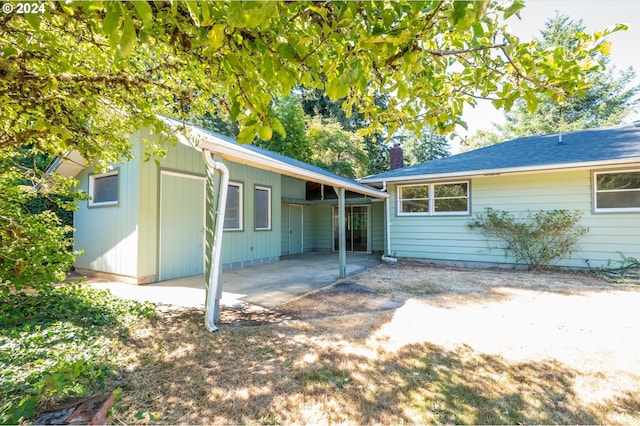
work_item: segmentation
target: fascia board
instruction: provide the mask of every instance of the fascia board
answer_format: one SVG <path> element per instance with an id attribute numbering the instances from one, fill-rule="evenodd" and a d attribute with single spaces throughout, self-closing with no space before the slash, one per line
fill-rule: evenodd
<path id="1" fill-rule="evenodd" d="M 190 137 L 196 139 L 195 144 L 198 148 L 210 150 L 214 154 L 219 156 L 224 159 L 280 174 L 333 186 L 377 198 L 388 198 L 388 194 L 366 186 L 352 183 L 308 170 L 280 161 L 242 147 L 241 145 L 229 142 L 208 133 L 192 129 Z"/>
<path id="2" fill-rule="evenodd" d="M 470 177 L 487 176 L 507 174 L 530 173 L 551 171 L 584 169 L 598 167 L 621 166 L 627 164 L 640 163 L 640 157 L 632 157 L 623 159 L 573 163 L 558 164 L 542 166 L 505 168 L 455 172 L 414 175 L 400 176 L 376 179 L 372 178 L 364 178 L 358 181 L 365 184 L 418 181 Z"/>

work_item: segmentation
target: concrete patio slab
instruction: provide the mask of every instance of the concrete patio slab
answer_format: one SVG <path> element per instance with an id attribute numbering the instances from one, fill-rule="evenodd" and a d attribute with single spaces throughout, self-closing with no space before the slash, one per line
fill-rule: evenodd
<path id="1" fill-rule="evenodd" d="M 284 257 L 278 262 L 223 271 L 223 289 L 221 307 L 239 306 L 247 303 L 269 309 L 273 308 L 335 282 L 339 279 L 338 266 L 338 254 L 314 252 Z M 93 288 L 108 289 L 116 296 L 129 299 L 154 302 L 169 309 L 189 307 L 204 308 L 205 296 L 205 283 L 203 274 L 145 285 L 132 285 L 119 282 L 100 280 L 89 280 Z M 380 263 L 379 255 L 360 253 L 347 253 L 347 276 L 359 273 Z"/>

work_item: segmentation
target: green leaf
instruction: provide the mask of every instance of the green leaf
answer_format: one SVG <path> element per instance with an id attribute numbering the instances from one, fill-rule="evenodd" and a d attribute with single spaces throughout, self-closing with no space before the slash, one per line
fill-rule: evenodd
<path id="1" fill-rule="evenodd" d="M 243 144 L 251 143 L 255 138 L 257 133 L 256 128 L 255 126 L 244 126 L 240 131 L 238 135 L 238 143 Z"/>
<path id="2" fill-rule="evenodd" d="M 520 0 L 516 0 L 505 10 L 504 15 L 504 19 L 508 19 L 510 17 L 515 14 L 518 14 L 520 10 L 522 10 L 525 6 L 524 2 Z"/>
<path id="3" fill-rule="evenodd" d="M 294 49 L 290 44 L 286 43 L 283 43 L 279 45 L 278 44 L 277 51 L 284 59 L 293 59 L 296 55 L 296 53 Z"/>
<path id="4" fill-rule="evenodd" d="M 107 12 L 105 17 L 102 23 L 102 30 L 104 35 L 111 36 L 116 29 L 120 27 L 121 9 L 122 7 L 120 2 L 113 2 L 106 5 Z"/>
<path id="5" fill-rule="evenodd" d="M 278 118 L 273 118 L 271 121 L 271 125 L 272 129 L 280 134 L 283 138 L 286 137 L 286 131 L 281 122 Z"/>
<path id="6" fill-rule="evenodd" d="M 143 28 L 147 28 L 153 21 L 153 13 L 151 8 L 148 2 L 145 0 L 143 1 L 134 1 L 132 2 L 136 10 L 138 17 L 142 20 L 143 24 Z"/>
<path id="7" fill-rule="evenodd" d="M 349 90 L 349 85 L 345 83 L 340 79 L 335 77 L 330 79 L 327 83 L 325 88 L 327 96 L 332 100 L 336 100 L 344 97 L 348 94 Z"/>
<path id="8" fill-rule="evenodd" d="M 208 33 L 208 37 L 209 43 L 212 48 L 217 50 L 222 47 L 226 39 L 225 30 L 225 26 L 222 24 L 215 24 Z"/>
<path id="9" fill-rule="evenodd" d="M 132 52 L 134 48 L 136 40 L 136 33 L 133 21 L 129 15 L 126 15 L 124 21 L 124 28 L 121 39 L 117 47 L 116 56 L 116 60 L 120 60 L 128 58 Z"/>
<path id="10" fill-rule="evenodd" d="M 454 25 L 461 21 L 465 16 L 467 7 L 469 2 L 467 1 L 454 1 L 453 4 L 453 12 L 452 16 Z"/>

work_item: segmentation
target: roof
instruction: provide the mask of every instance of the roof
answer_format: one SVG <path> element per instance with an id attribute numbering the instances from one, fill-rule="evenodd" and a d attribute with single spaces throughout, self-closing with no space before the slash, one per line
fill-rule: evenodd
<path id="1" fill-rule="evenodd" d="M 183 126 L 187 128 L 188 141 L 184 140 L 180 133 L 176 133 L 182 142 L 200 149 L 208 149 L 214 154 L 224 159 L 235 162 L 293 177 L 342 188 L 351 191 L 377 198 L 387 198 L 388 194 L 360 183 L 352 179 L 332 173 L 319 167 L 308 164 L 277 153 L 248 144 L 238 144 L 235 140 L 220 134 L 165 117 L 161 117 L 170 128 L 177 129 Z"/>
<path id="2" fill-rule="evenodd" d="M 524 137 L 436 160 L 393 170 L 361 179 L 362 183 L 375 183 L 389 181 L 401 181 L 507 173 L 620 164 L 640 162 L 640 126 L 626 125 L 611 128 L 593 129 L 557 134 Z"/>

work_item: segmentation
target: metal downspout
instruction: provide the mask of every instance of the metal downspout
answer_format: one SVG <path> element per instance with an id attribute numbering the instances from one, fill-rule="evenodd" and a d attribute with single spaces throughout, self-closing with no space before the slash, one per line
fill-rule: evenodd
<path id="1" fill-rule="evenodd" d="M 390 230 L 391 226 L 390 221 L 390 196 L 384 199 L 385 205 L 385 236 L 386 256 L 392 256 L 391 251 L 391 237 Z M 383 186 L 382 191 L 388 193 L 387 188 L 387 181 L 383 181 Z"/>
<path id="2" fill-rule="evenodd" d="M 211 150 L 202 149 L 203 158 L 207 167 L 212 170 L 218 170 L 221 176 L 219 192 L 216 209 L 214 213 L 216 216 L 214 234 L 214 244 L 210 256 L 210 270 L 209 279 L 206 286 L 205 325 L 211 333 L 219 329 L 215 326 L 216 312 L 216 299 L 219 289 L 219 283 L 221 275 L 221 254 L 222 240 L 224 229 L 224 218 L 225 214 L 229 174 L 228 168 L 221 162 L 214 161 L 211 156 Z"/>

